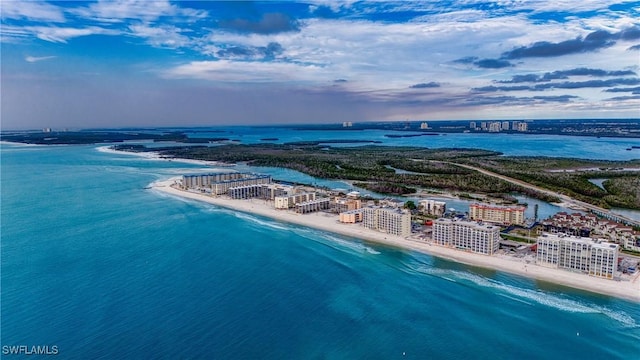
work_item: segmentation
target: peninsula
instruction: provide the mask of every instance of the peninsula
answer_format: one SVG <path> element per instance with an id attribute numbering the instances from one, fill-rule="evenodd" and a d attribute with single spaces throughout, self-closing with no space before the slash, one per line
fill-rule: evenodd
<path id="1" fill-rule="evenodd" d="M 268 217 L 276 220 L 321 230 L 390 246 L 408 249 L 451 260 L 469 265 L 493 269 L 534 279 L 625 299 L 640 303 L 640 282 L 638 273 L 622 281 L 618 281 L 594 277 L 583 274 L 540 266 L 516 257 L 505 255 L 484 255 L 460 250 L 450 247 L 440 246 L 416 236 L 399 236 L 368 229 L 359 224 L 348 224 L 339 222 L 337 215 L 324 212 L 314 212 L 302 214 L 287 210 L 278 210 L 264 200 L 256 199 L 232 199 L 226 196 L 213 196 L 197 192 L 184 190 L 181 186 L 179 177 L 152 183 L 151 188 L 157 191 L 184 198 L 191 199 L 251 214 Z"/>

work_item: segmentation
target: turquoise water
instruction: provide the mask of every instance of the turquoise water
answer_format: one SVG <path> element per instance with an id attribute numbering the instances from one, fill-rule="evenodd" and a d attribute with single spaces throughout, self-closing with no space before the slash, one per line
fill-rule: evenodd
<path id="1" fill-rule="evenodd" d="M 56 345 L 64 359 L 161 358 L 316 358 L 339 359 L 370 358 L 463 358 L 484 359 L 507 358 L 633 358 L 640 350 L 640 311 L 638 304 L 557 286 L 499 272 L 461 265 L 418 253 L 381 246 L 169 196 L 144 188 L 154 181 L 170 177 L 200 166 L 102 153 L 89 146 L 32 147 L 1 144 L 1 286 L 2 345 Z"/>
<path id="2" fill-rule="evenodd" d="M 189 137 L 222 137 L 248 144 L 257 143 L 264 143 L 263 138 L 277 138 L 277 141 L 266 141 L 277 143 L 314 140 L 341 140 L 346 139 L 379 141 L 383 145 L 406 146 L 417 146 L 431 148 L 454 147 L 477 148 L 502 152 L 506 155 L 523 156 L 543 156 L 609 160 L 623 160 L 640 159 L 640 150 L 626 150 L 632 146 L 640 146 L 640 138 L 604 138 L 558 135 L 550 135 L 483 133 L 455 133 L 405 138 L 391 138 L 384 136 L 388 134 L 404 135 L 421 133 L 402 131 L 380 130 L 313 130 L 297 131 L 282 127 L 219 127 L 214 129 L 224 132 L 203 132 L 189 133 Z M 331 146 L 355 146 L 368 144 L 350 143 L 348 144 L 331 144 Z M 207 129 L 198 129 L 202 131 Z"/>

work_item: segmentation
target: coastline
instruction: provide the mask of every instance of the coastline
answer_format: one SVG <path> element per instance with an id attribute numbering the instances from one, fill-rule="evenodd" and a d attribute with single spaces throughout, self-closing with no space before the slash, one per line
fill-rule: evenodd
<path id="1" fill-rule="evenodd" d="M 266 204 L 264 200 L 234 200 L 224 197 L 214 197 L 178 189 L 171 186 L 178 178 L 174 177 L 167 180 L 159 181 L 149 184 L 151 188 L 171 195 L 203 202 L 251 214 L 263 216 L 284 222 L 290 223 L 376 243 L 415 251 L 469 265 L 501 271 L 525 277 L 624 299 L 640 303 L 640 274 L 636 274 L 630 281 L 618 281 L 598 278 L 579 273 L 575 273 L 559 269 L 545 268 L 532 263 L 525 263 L 523 259 L 481 255 L 428 243 L 421 241 L 408 239 L 367 229 L 360 224 L 342 224 L 337 221 L 337 216 L 329 215 L 322 213 L 298 214 L 287 210 L 277 210 Z"/>

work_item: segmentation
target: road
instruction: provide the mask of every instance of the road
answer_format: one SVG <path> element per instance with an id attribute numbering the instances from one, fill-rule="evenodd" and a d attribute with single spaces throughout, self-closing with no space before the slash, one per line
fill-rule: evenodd
<path id="1" fill-rule="evenodd" d="M 582 207 L 599 215 L 625 223 L 634 226 L 640 226 L 640 221 L 617 214 L 613 213 L 609 210 L 572 198 L 566 195 L 549 190 L 520 180 L 496 173 L 477 167 L 469 165 L 450 162 L 442 162 L 465 168 L 515 184 L 529 189 L 560 198 L 563 202 L 567 203 L 570 208 L 572 205 L 578 207 Z"/>

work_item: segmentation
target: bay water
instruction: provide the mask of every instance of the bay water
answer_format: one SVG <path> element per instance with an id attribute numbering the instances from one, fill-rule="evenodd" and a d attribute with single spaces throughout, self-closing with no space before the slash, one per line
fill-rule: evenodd
<path id="1" fill-rule="evenodd" d="M 0 145 L 1 166 L 1 345 L 57 346 L 61 358 L 78 359 L 149 358 L 224 358 L 253 359 L 312 358 L 333 359 L 378 358 L 450 359 L 632 358 L 640 352 L 640 308 L 639 304 L 494 271 L 459 264 L 407 250 L 392 248 L 161 194 L 148 187 L 152 182 L 187 172 L 206 171 L 202 166 L 99 152 L 95 146 L 26 146 L 4 144 Z"/>

